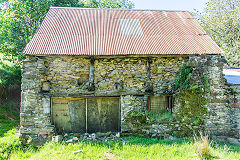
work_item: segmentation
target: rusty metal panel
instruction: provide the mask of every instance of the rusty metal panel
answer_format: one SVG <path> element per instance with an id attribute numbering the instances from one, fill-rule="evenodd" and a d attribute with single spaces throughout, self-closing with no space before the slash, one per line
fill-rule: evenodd
<path id="1" fill-rule="evenodd" d="M 156 113 L 160 112 L 164 112 L 168 110 L 169 106 L 168 108 L 169 104 L 168 97 L 166 96 L 151 96 L 150 99 L 150 111 L 156 112 Z"/>
<path id="2" fill-rule="evenodd" d="M 87 132 L 86 131 L 86 99 L 81 99 L 79 100 L 73 101 L 69 101 L 69 105 L 70 115 L 71 120 L 72 132 L 83 133 Z"/>
<path id="3" fill-rule="evenodd" d="M 53 115 L 53 123 L 57 129 L 57 131 L 61 133 L 64 132 L 71 132 L 72 128 L 71 125 L 70 114 L 69 110 L 68 103 L 59 103 L 53 102 L 52 111 L 53 109 L 52 117 Z"/>
<path id="4" fill-rule="evenodd" d="M 44 55 L 48 54 L 69 55 L 110 55 L 159 54 L 215 54 L 222 53 L 222 51 L 217 45 L 206 33 L 194 18 L 187 11 L 181 11 L 133 10 L 99 9 L 81 8 L 59 7 L 51 7 L 39 29 L 32 39 L 27 45 L 24 50 L 24 53 L 28 55 Z M 128 23 L 137 22 L 132 25 L 121 25 L 121 21 L 127 21 Z M 123 34 L 126 33 L 135 33 L 135 31 L 142 34 Z"/>
<path id="5" fill-rule="evenodd" d="M 88 98 L 87 101 L 87 114 L 88 112 L 87 119 L 88 131 L 89 133 L 96 132 L 105 132 L 112 131 L 114 132 L 119 131 L 120 127 L 120 103 L 119 97 L 94 97 L 92 98 Z"/>

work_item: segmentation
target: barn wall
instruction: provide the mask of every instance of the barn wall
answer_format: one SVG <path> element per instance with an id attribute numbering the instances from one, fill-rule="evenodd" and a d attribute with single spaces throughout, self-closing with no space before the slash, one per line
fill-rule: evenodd
<path id="1" fill-rule="evenodd" d="M 130 95 L 141 95 L 145 94 L 147 77 L 148 72 L 147 68 L 148 58 L 121 57 L 113 58 L 109 58 L 95 57 L 94 66 L 94 78 L 95 90 L 90 92 L 88 88 L 89 82 L 90 57 L 83 58 L 75 56 L 49 56 L 47 57 L 38 57 L 45 61 L 46 69 L 46 76 L 41 80 L 49 83 L 51 88 L 49 92 L 51 95 L 58 96 L 79 96 L 86 95 L 103 96 L 111 95 L 109 96 Z M 151 82 L 153 86 L 153 92 L 156 94 L 169 94 L 172 90 L 172 86 L 179 69 L 187 58 L 179 57 L 153 57 L 150 64 L 150 74 Z"/>
<path id="2" fill-rule="evenodd" d="M 20 126 L 21 124 L 20 130 L 21 136 L 24 144 L 28 143 L 27 140 L 40 141 L 44 138 L 49 139 L 53 133 L 55 127 L 51 125 L 50 102 L 50 96 L 42 91 L 42 80 L 44 77 L 46 69 L 44 63 L 45 62 L 41 59 L 36 60 L 35 58 L 30 60 L 26 60 L 23 62 L 22 77 L 22 83 L 21 90 L 22 88 L 21 97 L 20 120 Z"/>
<path id="3" fill-rule="evenodd" d="M 171 135 L 174 130 L 178 130 L 178 124 L 153 124 L 145 126 L 129 123 L 129 114 L 133 111 L 141 112 L 147 109 L 147 96 L 169 95 L 173 94 L 173 88 L 174 80 L 177 76 L 179 69 L 185 61 L 194 68 L 195 74 L 192 75 L 192 78 L 196 83 L 199 79 L 199 73 L 209 76 L 210 92 L 207 99 L 211 100 L 207 104 L 208 112 L 205 118 L 206 122 L 205 127 L 209 134 L 222 135 L 228 136 L 230 132 L 228 128 L 231 127 L 229 107 L 227 107 L 226 97 L 224 94 L 224 80 L 222 77 L 222 69 L 223 63 L 220 56 L 216 55 L 198 56 L 172 56 L 164 57 L 162 56 L 149 58 L 145 57 L 105 57 L 95 56 L 94 64 L 92 62 L 94 73 L 94 87 L 90 89 L 91 76 L 90 71 L 91 61 L 90 57 L 70 56 L 46 56 L 32 57 L 28 60 L 23 62 L 22 81 L 21 127 L 21 136 L 26 138 L 30 135 L 32 139 L 43 139 L 51 136 L 54 132 L 54 127 L 51 120 L 51 97 L 73 97 L 116 96 L 120 97 L 121 119 L 121 131 L 126 132 L 128 131 L 133 132 L 141 130 L 144 134 L 152 134 Z M 175 103 L 174 114 L 177 112 L 177 108 L 179 104 Z M 140 118 L 137 123 L 141 122 Z"/>
<path id="4" fill-rule="evenodd" d="M 207 103 L 205 107 L 207 108 L 207 113 L 205 116 L 205 130 L 207 134 L 217 136 L 232 136 L 231 133 L 231 125 L 230 116 L 231 118 L 230 109 L 227 100 L 227 95 L 224 93 L 227 88 L 225 79 L 223 75 L 223 71 L 224 59 L 219 55 L 213 55 L 215 56 L 207 55 L 203 55 L 201 56 L 194 56 L 190 57 L 188 64 L 189 65 L 193 67 L 193 71 L 192 80 L 196 83 L 201 84 L 201 81 L 200 77 L 205 76 L 208 78 L 209 92 L 206 96 L 207 99 Z"/>
<path id="5" fill-rule="evenodd" d="M 230 94 L 228 96 L 229 105 L 231 117 L 231 132 L 232 136 L 239 139 L 240 137 L 240 85 L 230 85 L 229 88 Z"/>

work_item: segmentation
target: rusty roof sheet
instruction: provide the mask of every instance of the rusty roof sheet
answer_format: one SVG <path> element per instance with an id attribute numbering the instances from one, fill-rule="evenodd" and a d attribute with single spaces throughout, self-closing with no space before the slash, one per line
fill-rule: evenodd
<path id="1" fill-rule="evenodd" d="M 192 16 L 187 11 L 168 11 L 146 10 L 130 10 L 108 9 L 71 8 L 63 7 L 51 7 L 37 32 L 29 43 L 28 43 L 23 52 L 28 55 L 51 55 L 55 54 L 62 55 L 132 55 L 139 54 L 143 55 L 150 54 L 217 54 L 222 52 L 215 42 L 211 39 Z"/>

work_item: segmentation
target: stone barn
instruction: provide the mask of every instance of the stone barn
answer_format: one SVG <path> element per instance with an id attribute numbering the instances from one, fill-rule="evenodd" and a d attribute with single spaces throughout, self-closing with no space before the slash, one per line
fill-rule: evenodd
<path id="1" fill-rule="evenodd" d="M 164 137 L 172 135 L 177 136 L 179 132 L 183 133 L 188 132 L 181 124 L 183 119 L 176 119 L 182 103 L 178 100 L 182 95 L 180 90 L 173 89 L 182 67 L 191 68 L 191 83 L 201 84 L 201 77 L 207 77 L 209 91 L 204 96 L 207 102 L 199 106 L 207 110 L 203 117 L 185 126 L 190 130 L 198 127 L 198 121 L 204 122 L 200 125 L 209 135 L 224 136 L 231 136 L 232 130 L 230 118 L 231 114 L 227 101 L 224 88 L 225 82 L 222 72 L 224 61 L 220 55 L 222 51 L 206 33 L 192 16 L 186 11 L 131 10 L 52 7 L 51 7 L 41 25 L 32 39 L 25 48 L 24 53 L 28 59 L 23 61 L 22 76 L 21 111 L 20 115 L 21 123 L 20 132 L 23 139 L 49 138 L 53 135 L 67 133 L 79 133 L 114 132 L 142 134 Z M 153 121 L 154 117 L 163 118 L 161 122 Z"/>

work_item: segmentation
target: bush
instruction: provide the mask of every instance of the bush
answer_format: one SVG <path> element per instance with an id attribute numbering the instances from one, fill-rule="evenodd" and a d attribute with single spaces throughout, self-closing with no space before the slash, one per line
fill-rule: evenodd
<path id="1" fill-rule="evenodd" d="M 21 66 L 18 64 L 14 64 L 11 66 L 6 64 L 2 62 L 0 62 L 0 84 L 1 84 L 6 87 L 9 87 L 15 84 L 19 84 L 21 81 Z"/>

